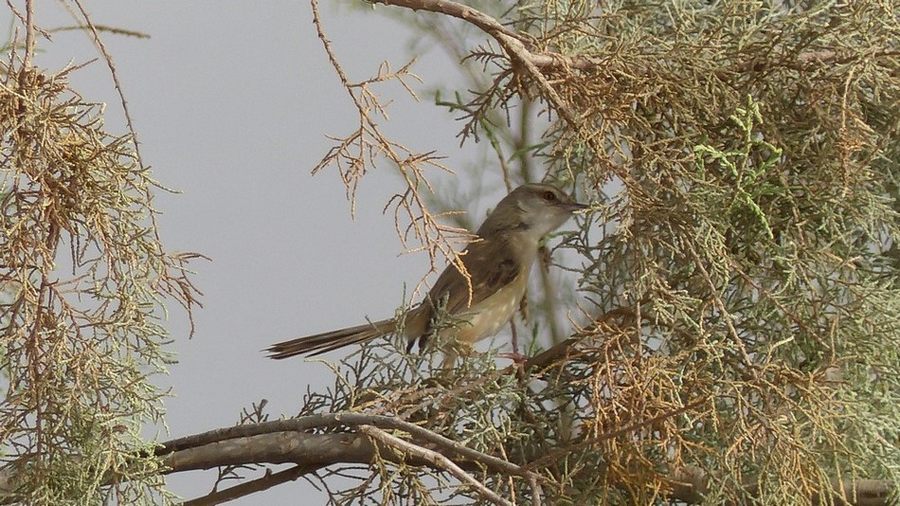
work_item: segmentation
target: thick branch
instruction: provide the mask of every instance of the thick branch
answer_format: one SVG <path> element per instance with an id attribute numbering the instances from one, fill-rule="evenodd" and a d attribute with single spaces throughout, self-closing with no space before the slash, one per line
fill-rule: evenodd
<path id="1" fill-rule="evenodd" d="M 531 474 L 519 466 L 499 458 L 469 448 L 462 444 L 411 423 L 393 417 L 356 413 L 335 413 L 331 414 L 311 415 L 293 419 L 272 421 L 249 425 L 241 425 L 207 432 L 174 440 L 166 443 L 158 449 L 157 454 L 162 455 L 184 451 L 213 443 L 227 443 L 228 440 L 265 434 L 289 432 L 303 432 L 316 428 L 328 428 L 342 426 L 354 426 L 369 425 L 385 429 L 401 430 L 419 439 L 443 449 L 445 453 L 480 463 L 496 472 L 525 477 Z"/>
<path id="2" fill-rule="evenodd" d="M 177 451 L 164 457 L 163 462 L 167 469 L 168 474 L 186 471 L 212 468 L 230 465 L 244 465 L 261 463 L 276 464 L 294 463 L 310 467 L 310 471 L 336 463 L 349 463 L 366 464 L 370 463 L 374 454 L 374 448 L 366 439 L 351 433 L 327 434 L 316 434 L 292 431 L 271 433 L 228 439 Z"/>
<path id="3" fill-rule="evenodd" d="M 334 464 L 371 464 L 378 457 L 391 462 L 431 467 L 443 471 L 449 470 L 431 456 L 413 452 L 399 455 L 382 447 L 377 447 L 364 435 L 355 433 L 319 434 L 304 432 L 275 432 L 220 441 L 178 451 L 164 458 L 163 462 L 168 468 L 167 473 L 213 468 L 226 465 L 269 464 L 295 463 L 303 469 L 294 468 L 293 478 Z M 890 482 L 883 480 L 844 481 L 845 497 L 831 497 L 835 504 L 866 506 L 887 505 L 893 488 Z M 708 478 L 703 471 L 695 468 L 687 468 L 671 473 L 669 498 L 692 504 L 701 502 L 708 487 Z M 461 471 L 475 472 L 480 471 L 485 463 L 460 457 L 458 452 L 438 445 L 411 445 L 438 454 L 453 462 Z M 752 497 L 755 492 L 751 484 L 747 490 L 747 498 Z M 540 479 L 536 473 L 528 473 L 528 478 Z M 224 501 L 207 502 L 197 504 L 217 504 Z M 520 469 L 517 465 L 506 462 L 510 466 Z M 220 433 L 223 431 L 212 431 L 204 434 Z M 399 446 L 380 441 L 392 447 Z M 494 470 L 506 474 L 518 474 Z M 276 484 L 288 480 L 278 480 Z"/>
<path id="4" fill-rule="evenodd" d="M 217 504 L 288 481 L 331 465 L 342 464 L 370 465 L 378 458 L 400 464 L 430 467 L 457 475 L 445 462 L 450 461 L 461 471 L 478 472 L 487 469 L 500 474 L 526 478 L 539 498 L 541 476 L 513 463 L 471 449 L 421 427 L 388 417 L 351 413 L 306 416 L 295 419 L 224 428 L 171 441 L 161 446 L 166 474 L 225 466 L 296 463 L 297 467 L 196 499 L 194 504 Z M 844 481 L 845 497 L 832 497 L 833 503 L 866 506 L 888 505 L 894 485 L 884 480 Z M 670 498 L 690 503 L 700 503 L 708 487 L 706 475 L 701 470 L 689 469 L 672 472 Z M 390 441 L 373 442 L 364 434 L 347 432 L 326 434 L 305 432 L 314 428 L 336 427 L 341 425 L 358 427 L 368 425 L 407 432 L 422 443 L 400 445 L 395 441 L 404 441 L 392 436 Z M 0 473 L 0 482 L 6 495 L 0 498 L 0 504 L 16 502 L 14 473 L 8 471 Z M 418 448 L 426 452 L 407 451 L 403 456 L 388 448 Z M 749 486 L 747 496 L 752 498 L 754 491 Z M 381 431 L 368 436 L 385 434 Z M 437 461 L 435 454 L 442 455 Z"/>
<path id="5" fill-rule="evenodd" d="M 296 467 L 196 499 L 186 504 L 207 506 L 224 502 L 294 479 L 332 464 L 371 464 L 377 459 L 414 466 L 428 466 L 434 469 L 448 472 L 464 483 L 474 488 L 479 494 L 497 504 L 506 505 L 511 504 L 476 480 L 469 472 L 480 472 L 483 468 L 481 463 L 458 458 L 456 452 L 449 452 L 444 448 L 415 445 L 371 426 L 359 426 L 360 433 L 316 434 L 301 432 L 279 432 L 225 440 L 175 452 L 163 459 L 167 474 L 200 469 L 207 469 L 226 465 L 275 464 L 296 463 Z M 535 477 L 531 482 L 532 489 L 540 493 Z"/>

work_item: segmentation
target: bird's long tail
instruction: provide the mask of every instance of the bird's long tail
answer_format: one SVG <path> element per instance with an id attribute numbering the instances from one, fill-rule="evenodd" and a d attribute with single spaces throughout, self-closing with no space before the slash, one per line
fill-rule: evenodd
<path id="1" fill-rule="evenodd" d="M 366 342 L 384 336 L 394 333 L 397 329 L 397 322 L 393 319 L 389 319 L 303 337 L 274 344 L 266 349 L 272 359 L 282 359 L 303 354 L 313 356 L 328 352 L 348 345 Z"/>

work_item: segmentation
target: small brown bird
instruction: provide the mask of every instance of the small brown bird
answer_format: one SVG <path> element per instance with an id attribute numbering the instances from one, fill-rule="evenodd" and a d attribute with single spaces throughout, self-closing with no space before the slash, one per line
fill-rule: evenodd
<path id="1" fill-rule="evenodd" d="M 458 344 L 468 348 L 478 341 L 494 335 L 512 318 L 525 292 L 531 267 L 537 255 L 540 239 L 560 226 L 576 211 L 587 208 L 557 188 L 547 184 L 528 184 L 517 187 L 502 200 L 477 231 L 477 236 L 460 256 L 470 277 L 471 285 L 455 266 L 447 265 L 424 300 L 399 317 L 298 338 L 274 344 L 267 349 L 271 358 L 280 359 L 302 354 L 317 355 L 349 345 L 364 342 L 401 331 L 408 340 L 408 351 L 418 339 L 420 347 L 431 337 L 451 338 Z M 455 352 L 444 350 L 450 360 L 455 360 Z"/>

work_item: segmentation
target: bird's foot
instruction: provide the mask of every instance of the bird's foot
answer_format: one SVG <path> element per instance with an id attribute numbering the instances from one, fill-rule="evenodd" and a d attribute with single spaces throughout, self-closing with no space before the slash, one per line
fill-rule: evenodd
<path id="1" fill-rule="evenodd" d="M 512 360 L 513 363 L 520 366 L 524 365 L 530 357 L 522 354 L 517 351 L 505 353 L 500 353 L 497 355 L 498 357 Z"/>

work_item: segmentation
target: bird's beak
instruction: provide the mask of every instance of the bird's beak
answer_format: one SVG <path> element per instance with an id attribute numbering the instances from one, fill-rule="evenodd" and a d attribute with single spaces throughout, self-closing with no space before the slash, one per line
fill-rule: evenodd
<path id="1" fill-rule="evenodd" d="M 591 207 L 588 205 L 574 202 L 569 204 L 566 204 L 566 208 L 568 212 L 573 213 L 578 213 L 579 211 L 583 211 L 588 209 Z"/>

